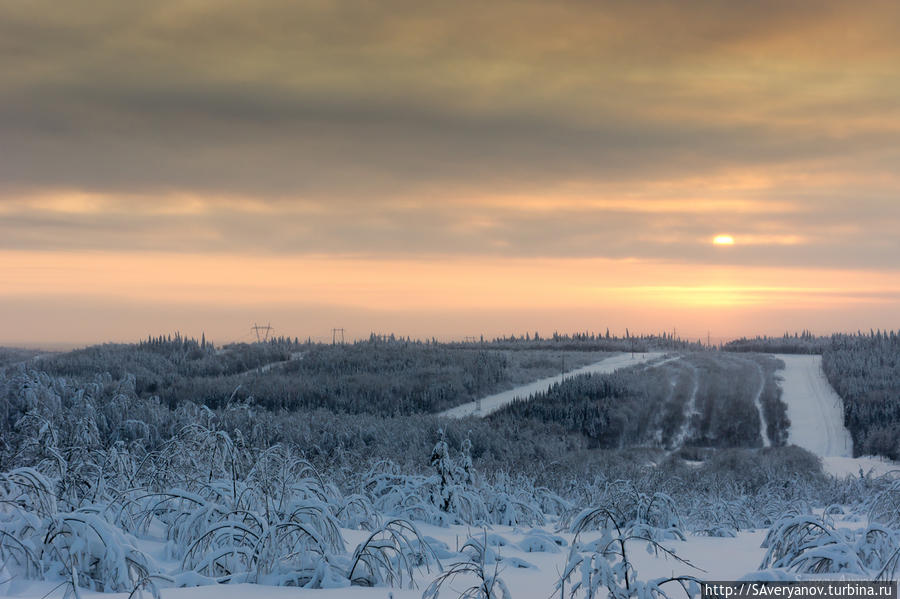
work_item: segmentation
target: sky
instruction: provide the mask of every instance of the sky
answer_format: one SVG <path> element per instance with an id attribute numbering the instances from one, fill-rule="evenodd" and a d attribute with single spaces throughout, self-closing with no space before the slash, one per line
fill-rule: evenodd
<path id="1" fill-rule="evenodd" d="M 529 1 L 460 2 L 331 0 L 237 2 L 194 0 L 52 2 L 0 0 L 0 343 L 8 345 L 80 344 L 137 339 L 176 331 L 221 342 L 252 339 L 251 324 L 271 322 L 276 334 L 330 340 L 335 326 L 358 338 L 373 332 L 445 339 L 557 331 L 676 332 L 688 338 L 723 338 L 809 329 L 820 333 L 900 326 L 900 2 Z M 712 243 L 725 234 L 733 244 Z"/>

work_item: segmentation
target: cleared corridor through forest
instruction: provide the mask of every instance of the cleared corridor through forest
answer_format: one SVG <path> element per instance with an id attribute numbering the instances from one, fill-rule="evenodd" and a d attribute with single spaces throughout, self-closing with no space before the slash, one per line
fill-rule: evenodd
<path id="1" fill-rule="evenodd" d="M 454 418 L 461 418 L 469 416 L 485 417 L 517 399 L 525 399 L 537 393 L 546 391 L 550 386 L 571 377 L 583 374 L 607 374 L 617 370 L 651 361 L 662 357 L 665 352 L 646 352 L 642 353 L 629 353 L 616 355 L 586 366 L 571 370 L 559 375 L 544 378 L 471 402 L 440 412 L 439 416 Z"/>

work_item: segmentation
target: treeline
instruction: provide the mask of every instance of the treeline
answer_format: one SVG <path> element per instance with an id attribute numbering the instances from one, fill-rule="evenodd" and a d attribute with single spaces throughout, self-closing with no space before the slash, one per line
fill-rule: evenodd
<path id="1" fill-rule="evenodd" d="M 41 357 L 35 366 L 50 374 L 88 380 L 101 373 L 108 373 L 114 378 L 122 378 L 128 375 L 134 376 L 138 394 L 155 393 L 171 385 L 177 379 L 188 377 L 216 377 L 240 373 L 259 368 L 268 364 L 289 359 L 292 351 L 297 351 L 301 344 L 285 339 L 272 340 L 266 343 L 248 344 L 232 344 L 220 350 L 204 338 L 200 340 L 183 337 L 177 333 L 173 336 L 151 337 L 137 344 L 102 344 L 68 352 Z"/>
<path id="2" fill-rule="evenodd" d="M 568 379 L 527 401 L 516 401 L 488 418 L 498 425 L 528 422 L 550 422 L 559 424 L 567 431 L 585 436 L 593 446 L 608 448 L 644 446 L 672 449 L 683 447 L 758 447 L 762 445 L 760 415 L 755 401 L 760 402 L 767 425 L 766 433 L 773 446 L 783 445 L 787 437 L 788 421 L 784 404 L 780 400 L 780 388 L 773 378 L 779 362 L 767 356 L 740 357 L 699 352 L 655 367 L 619 371 L 608 375 L 586 375 Z"/>
<path id="3" fill-rule="evenodd" d="M 28 349 L 0 347 L 0 367 L 21 362 L 25 362 L 32 359 L 41 353 L 37 351 Z"/>
<path id="4" fill-rule="evenodd" d="M 786 332 L 780 337 L 759 336 L 752 338 L 743 337 L 729 342 L 723 345 L 723 351 L 740 352 L 765 353 L 800 354 L 820 354 L 830 345 L 830 337 L 815 336 L 808 329 L 802 332 L 790 334 Z"/>
<path id="5" fill-rule="evenodd" d="M 693 341 L 683 339 L 674 333 L 663 332 L 656 334 L 646 334 L 632 335 L 628 329 L 623 337 L 612 335 L 608 329 L 603 333 L 599 333 L 587 331 L 579 333 L 563 334 L 556 332 L 549 336 L 542 337 L 539 332 L 497 337 L 487 340 L 483 337 L 468 337 L 466 341 L 447 343 L 453 347 L 469 347 L 473 345 L 484 346 L 494 349 L 548 349 L 586 351 L 643 352 L 658 350 L 685 351 L 702 351 L 709 348 L 701 340 Z"/>
<path id="6" fill-rule="evenodd" d="M 823 354 L 823 368 L 830 383 L 843 399 L 845 425 L 852 434 L 855 455 L 881 455 L 894 460 L 900 459 L 900 332 L 878 330 L 854 335 L 833 335 Z"/>

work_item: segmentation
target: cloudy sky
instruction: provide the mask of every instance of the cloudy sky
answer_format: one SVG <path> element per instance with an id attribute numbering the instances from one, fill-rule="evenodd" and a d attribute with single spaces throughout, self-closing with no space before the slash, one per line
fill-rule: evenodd
<path id="1" fill-rule="evenodd" d="M 174 330 L 224 341 L 248 338 L 253 321 L 271 321 L 278 334 L 329 339 L 334 326 L 360 337 L 372 331 L 441 338 L 561 330 L 662 331 L 674 328 L 688 337 L 774 334 L 806 328 L 819 332 L 900 327 L 900 3 L 886 2 L 527 1 L 455 2 L 332 0 L 233 2 L 194 0 L 53 2 L 0 0 L 0 344 L 131 340 Z M 732 235 L 733 246 L 712 244 L 722 234 Z"/>

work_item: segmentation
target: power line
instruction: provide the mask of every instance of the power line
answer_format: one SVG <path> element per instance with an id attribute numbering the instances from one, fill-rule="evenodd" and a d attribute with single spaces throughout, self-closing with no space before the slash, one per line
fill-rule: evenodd
<path id="1" fill-rule="evenodd" d="M 343 346 L 344 342 L 344 328 L 333 328 L 332 333 L 333 331 L 333 335 L 332 344 L 335 345 L 337 338 L 337 333 L 340 333 L 340 342 Z"/>
<path id="2" fill-rule="evenodd" d="M 268 322 L 266 326 L 260 326 L 255 323 L 250 329 L 256 333 L 257 341 L 258 342 L 268 341 L 269 335 L 274 329 Z M 265 330 L 265 334 L 261 337 L 260 332 Z"/>

